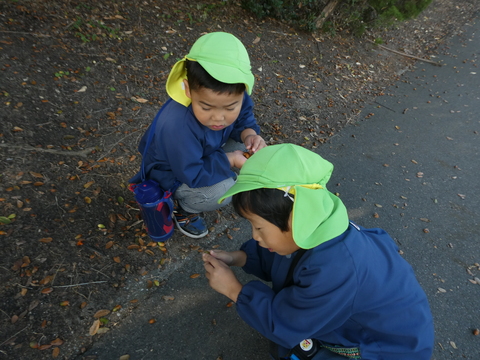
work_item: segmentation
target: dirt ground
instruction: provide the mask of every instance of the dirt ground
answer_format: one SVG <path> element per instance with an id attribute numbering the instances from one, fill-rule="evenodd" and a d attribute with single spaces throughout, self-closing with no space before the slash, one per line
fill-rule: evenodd
<path id="1" fill-rule="evenodd" d="M 237 219 L 230 207 L 206 215 L 212 230 L 205 239 L 193 240 L 177 233 L 165 244 L 152 243 L 146 235 L 127 181 L 139 169 L 140 157 L 136 149 L 140 138 L 163 102 L 167 99 L 164 87 L 170 67 L 187 53 L 194 41 L 204 32 L 227 31 L 239 36 L 249 51 L 256 80 L 253 96 L 258 121 L 268 144 L 291 142 L 313 149 L 320 148 L 349 122 L 363 121 L 359 116 L 364 104 L 386 95 L 385 89 L 397 80 L 400 74 L 413 66 L 435 66 L 373 45 L 370 40 L 381 38 L 385 47 L 434 62 L 439 51 L 444 51 L 446 41 L 458 33 L 477 11 L 475 0 L 436 0 L 415 20 L 357 38 L 342 30 L 334 34 L 304 34 L 274 20 L 257 21 L 234 1 L 170 1 L 148 0 L 124 2 L 104 1 L 21 1 L 5 0 L 0 3 L 0 240 L 0 359 L 71 359 L 85 351 L 95 340 L 132 312 L 141 298 L 128 301 L 123 289 L 127 283 L 134 282 L 145 289 L 162 285 L 185 254 L 213 245 L 218 237 L 234 238 Z M 112 321 L 111 312 L 121 313 Z"/>

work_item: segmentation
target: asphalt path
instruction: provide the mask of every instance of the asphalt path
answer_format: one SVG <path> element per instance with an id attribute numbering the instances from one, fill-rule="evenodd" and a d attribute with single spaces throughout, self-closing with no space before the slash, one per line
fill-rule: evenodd
<path id="1" fill-rule="evenodd" d="M 381 227 L 388 231 L 397 242 L 405 258 L 412 266 L 429 299 L 434 319 L 436 336 L 433 360 L 480 359 L 480 336 L 474 335 L 474 329 L 480 328 L 480 279 L 480 235 L 480 96 L 480 22 L 466 24 L 465 32 L 450 39 L 443 55 L 436 58 L 443 66 L 439 67 L 418 61 L 414 71 L 405 73 L 400 80 L 373 103 L 365 107 L 357 123 L 350 124 L 328 143 L 318 149 L 318 153 L 336 166 L 328 188 L 340 196 L 347 206 L 352 220 L 366 227 Z M 93 347 L 76 359 L 118 360 L 122 355 L 129 355 L 130 359 L 161 360 L 254 360 L 267 359 L 268 341 L 248 326 L 237 316 L 235 308 L 228 299 L 209 288 L 203 275 L 192 279 L 191 274 L 204 274 L 199 253 L 191 253 L 170 269 L 164 286 L 149 292 L 135 310 L 112 323 L 111 330 L 94 341 Z M 250 236 L 249 224 L 243 221 L 233 240 L 224 237 L 214 243 L 227 250 L 235 249 Z M 132 298 L 142 297 L 141 290 L 132 285 Z M 237 273 L 241 281 L 250 281 L 240 269 Z"/>

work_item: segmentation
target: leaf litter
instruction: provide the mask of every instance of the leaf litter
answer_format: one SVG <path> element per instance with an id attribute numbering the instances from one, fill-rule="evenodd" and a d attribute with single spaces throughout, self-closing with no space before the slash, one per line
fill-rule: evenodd
<path id="1" fill-rule="evenodd" d="M 0 297 L 16 300 L 4 303 L 0 309 L 7 315 L 0 329 L 2 348 L 10 357 L 43 359 L 74 356 L 72 349 L 85 347 L 108 330 L 108 319 L 114 311 L 120 320 L 142 305 L 142 298 L 136 295 L 132 298 L 122 290 L 129 284 L 149 291 L 166 283 L 159 274 L 171 263 L 189 256 L 181 247 L 198 252 L 212 248 L 211 243 L 218 237 L 237 242 L 238 218 L 229 209 L 210 219 L 214 230 L 201 244 L 176 234 L 171 242 L 151 244 L 126 182 L 138 169 L 140 158 L 135 148 L 160 105 L 165 101 L 164 86 L 169 69 L 200 33 L 217 30 L 200 21 L 189 25 L 195 32 L 178 23 L 178 16 L 157 0 L 147 6 L 141 2 L 135 8 L 122 4 L 102 4 L 88 0 L 79 8 L 61 1 L 45 2 L 34 0 L 23 6 L 11 1 L 2 8 L 5 20 L 0 26 L 3 38 L 0 47 L 5 56 L 0 68 L 4 81 L 0 89 L 2 112 L 9 121 L 0 131 L 1 170 L 0 235 L 5 244 L 0 251 L 2 264 Z M 383 93 L 383 88 L 397 79 L 396 72 L 415 63 L 407 60 L 375 53 L 343 32 L 332 38 L 322 33 L 314 39 L 275 23 L 232 23 L 226 15 L 237 14 L 239 18 L 248 18 L 241 8 L 229 3 L 230 8 L 211 12 L 209 22 L 221 24 L 222 28 L 243 35 L 251 53 L 253 69 L 259 69 L 253 96 L 257 106 L 257 117 L 268 144 L 288 141 L 313 149 L 319 147 L 357 116 L 366 102 Z M 432 52 L 445 31 L 437 25 L 434 12 L 412 24 L 419 28 L 415 41 L 402 36 L 401 29 L 377 35 L 416 52 Z M 452 2 L 442 0 L 435 10 L 444 23 L 456 14 L 462 27 L 467 9 L 450 8 Z M 159 30 L 159 22 L 163 29 L 155 47 L 136 40 Z M 201 14 L 181 0 L 170 7 L 196 16 Z M 157 2 L 169 14 L 159 21 L 149 9 Z M 90 21 L 108 21 L 105 28 L 82 26 Z M 72 31 L 72 25 L 78 20 L 79 29 Z M 102 309 L 111 312 L 94 317 Z M 142 24 L 134 21 L 141 12 Z M 81 337 L 88 331 L 92 339 Z M 112 298 L 119 304 L 112 308 Z"/>

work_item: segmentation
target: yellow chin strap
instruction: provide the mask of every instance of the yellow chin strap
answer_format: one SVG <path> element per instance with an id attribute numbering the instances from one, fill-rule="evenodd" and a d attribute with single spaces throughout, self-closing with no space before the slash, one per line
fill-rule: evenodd
<path id="1" fill-rule="evenodd" d="M 295 195 L 296 193 L 295 188 L 296 186 L 300 186 L 306 188 L 314 190 L 319 189 L 324 189 L 322 188 L 324 187 L 319 184 L 306 184 L 302 185 L 298 185 L 281 187 L 277 188 L 277 189 L 285 192 L 285 193 L 284 197 L 288 197 L 293 201 L 295 200 L 287 194 L 290 194 Z"/>

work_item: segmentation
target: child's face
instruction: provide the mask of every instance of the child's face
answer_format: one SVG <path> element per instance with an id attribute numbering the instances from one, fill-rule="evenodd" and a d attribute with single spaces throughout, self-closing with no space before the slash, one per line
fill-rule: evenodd
<path id="1" fill-rule="evenodd" d="M 222 130 L 232 124 L 238 117 L 241 110 L 244 93 L 236 94 L 218 93 L 206 88 L 201 88 L 197 90 L 190 90 L 188 83 L 185 79 L 185 88 L 186 94 L 192 101 L 192 109 L 198 121 L 203 125 L 214 131 Z"/>
<path id="2" fill-rule="evenodd" d="M 290 219 L 290 230 L 283 232 L 276 226 L 258 215 L 250 213 L 247 213 L 243 216 L 252 224 L 252 236 L 254 240 L 258 242 L 260 246 L 267 249 L 272 252 L 276 252 L 280 255 L 286 255 L 291 254 L 299 249 L 298 245 L 294 242 L 291 227 L 291 216 Z"/>

